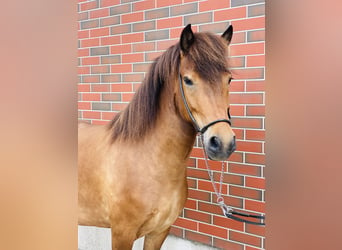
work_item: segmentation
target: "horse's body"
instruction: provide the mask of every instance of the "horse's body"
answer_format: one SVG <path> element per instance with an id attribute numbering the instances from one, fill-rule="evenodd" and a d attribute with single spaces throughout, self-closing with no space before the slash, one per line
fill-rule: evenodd
<path id="1" fill-rule="evenodd" d="M 189 40 L 189 34 L 194 36 L 189 25 L 183 32 L 180 43 L 172 47 L 153 64 L 147 77 L 126 110 L 116 116 L 110 124 L 104 126 L 100 125 L 79 125 L 79 224 L 112 228 L 112 249 L 131 249 L 134 240 L 145 235 L 144 249 L 159 249 L 169 231 L 170 227 L 178 217 L 184 206 L 187 196 L 186 163 L 196 137 L 196 132 L 187 114 L 177 86 L 179 74 L 190 78 L 199 85 L 203 78 L 200 72 L 198 75 L 187 59 L 190 45 L 195 42 Z M 201 127 L 214 119 L 226 118 L 228 88 L 221 89 L 207 84 L 201 89 L 203 95 L 199 101 L 191 97 L 193 90 L 185 89 L 190 107 L 195 110 L 194 115 Z M 233 150 L 231 146 L 234 135 L 227 123 L 218 123 L 208 129 L 205 141 L 208 146 L 209 157 L 212 150 L 212 159 L 228 157 Z M 219 142 L 212 137 L 219 138 L 220 152 L 214 152 Z M 215 38 L 222 45 L 225 39 Z M 209 37 L 209 41 L 214 35 L 202 34 Z M 225 57 L 226 53 L 217 56 Z M 228 72 L 217 72 L 223 75 Z M 196 105 L 205 107 L 199 109 Z M 197 40 L 202 41 L 198 35 Z M 212 91 L 208 89 L 217 89 Z"/>

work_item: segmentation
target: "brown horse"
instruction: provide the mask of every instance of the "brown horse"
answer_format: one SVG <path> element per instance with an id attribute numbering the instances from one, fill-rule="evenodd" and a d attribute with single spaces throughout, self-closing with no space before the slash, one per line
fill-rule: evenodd
<path id="1" fill-rule="evenodd" d="M 179 43 L 171 47 L 155 60 L 142 84 L 125 110 L 120 113 L 107 125 L 79 125 L 79 224 L 84 225 L 111 228 L 112 238 L 112 249 L 131 249 L 135 239 L 145 235 L 144 249 L 160 249 L 172 225 L 179 215 L 187 198 L 186 163 L 196 138 L 196 132 L 205 127 L 204 138 L 204 145 L 209 157 L 214 160 L 226 160 L 235 149 L 235 136 L 231 128 L 227 112 L 229 105 L 228 95 L 231 76 L 228 66 L 228 46 L 231 41 L 233 30 L 231 25 L 220 37 L 209 33 L 193 33 L 190 24 L 183 29 Z"/>

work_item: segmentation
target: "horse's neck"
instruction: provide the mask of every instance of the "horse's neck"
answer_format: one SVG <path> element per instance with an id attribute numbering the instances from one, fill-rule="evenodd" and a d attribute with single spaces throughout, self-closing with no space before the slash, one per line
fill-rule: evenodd
<path id="1" fill-rule="evenodd" d="M 162 151 L 167 153 L 165 156 L 168 162 L 183 165 L 182 163 L 186 162 L 189 155 L 193 146 L 196 135 L 195 131 L 192 125 L 184 121 L 176 110 L 177 110 L 174 103 L 174 98 L 172 94 L 165 94 L 161 96 L 160 111 L 156 124 L 155 133 L 153 131 L 152 136 L 156 141 L 159 153 Z"/>

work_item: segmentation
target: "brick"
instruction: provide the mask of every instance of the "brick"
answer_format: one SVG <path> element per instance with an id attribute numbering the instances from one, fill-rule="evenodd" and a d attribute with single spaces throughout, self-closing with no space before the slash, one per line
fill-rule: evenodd
<path id="1" fill-rule="evenodd" d="M 92 120 L 92 124 L 97 125 L 106 125 L 108 122 L 107 121 L 99 120 Z"/>
<path id="2" fill-rule="evenodd" d="M 229 190 L 229 194 L 235 196 L 242 197 L 250 199 L 258 200 L 262 200 L 262 192 L 259 190 L 252 189 L 248 188 L 232 186 L 230 186 Z"/>
<path id="3" fill-rule="evenodd" d="M 121 80 L 121 76 L 118 74 L 110 74 L 108 75 L 101 75 L 101 82 L 108 83 L 116 82 L 120 82 Z"/>
<path id="4" fill-rule="evenodd" d="M 108 45 L 119 44 L 120 42 L 120 37 L 118 34 L 117 36 L 113 36 L 103 37 L 101 39 L 101 43 L 102 47 L 104 45 Z"/>
<path id="5" fill-rule="evenodd" d="M 177 6 L 171 7 L 170 12 L 171 12 L 171 16 L 186 15 L 196 13 L 198 12 L 198 3 L 196 2 L 197 3 L 184 4 Z"/>
<path id="6" fill-rule="evenodd" d="M 83 118 L 88 119 L 101 119 L 101 112 L 89 111 L 83 111 L 82 114 Z"/>
<path id="7" fill-rule="evenodd" d="M 261 168 L 257 166 L 248 165 L 235 163 L 230 163 L 228 167 L 230 173 L 240 174 L 254 176 L 260 176 L 261 172 Z"/>
<path id="8" fill-rule="evenodd" d="M 247 56 L 247 67 L 256 67 L 265 66 L 265 55 L 259 55 L 255 56 Z"/>
<path id="9" fill-rule="evenodd" d="M 221 209 L 218 205 L 210 203 L 203 202 L 199 201 L 198 204 L 198 209 L 201 211 L 209 212 L 209 213 L 218 215 L 222 215 L 222 211 Z"/>
<path id="10" fill-rule="evenodd" d="M 198 221 L 209 223 L 211 223 L 211 218 L 210 214 L 197 211 L 185 209 L 184 213 L 184 217 Z"/>
<path id="11" fill-rule="evenodd" d="M 79 12 L 78 15 L 78 21 L 81 21 L 88 20 L 89 17 L 88 12 Z"/>
<path id="12" fill-rule="evenodd" d="M 181 238 L 183 237 L 185 229 L 184 231 L 183 229 L 173 226 L 172 225 L 169 234 L 170 232 L 170 234 L 175 236 Z"/>
<path id="13" fill-rule="evenodd" d="M 265 81 L 247 81 L 246 84 L 246 91 L 249 92 L 261 91 L 265 91 Z"/>
<path id="14" fill-rule="evenodd" d="M 111 91 L 114 92 L 132 92 L 132 84 L 125 83 L 123 84 L 115 83 L 117 84 L 112 84 L 111 87 Z"/>
<path id="15" fill-rule="evenodd" d="M 210 12 L 206 12 L 208 13 L 203 13 L 197 14 L 186 16 L 184 18 L 184 23 L 185 25 L 190 24 L 196 24 L 207 23 L 212 21 L 212 13 Z"/>
<path id="16" fill-rule="evenodd" d="M 78 30 L 78 39 L 80 39 L 89 38 L 90 32 L 89 30 Z"/>
<path id="17" fill-rule="evenodd" d="M 199 224 L 199 232 L 200 232 L 215 236 L 222 238 L 227 238 L 228 230 L 226 228 L 222 228 L 211 225 L 200 223 Z"/>
<path id="18" fill-rule="evenodd" d="M 100 58 L 98 57 L 85 57 L 81 59 L 82 65 L 95 65 L 99 64 L 100 60 Z"/>
<path id="19" fill-rule="evenodd" d="M 234 127 L 241 128 L 247 128 L 262 129 L 263 127 L 263 120 L 260 118 L 233 118 L 232 120 L 232 124 Z"/>
<path id="20" fill-rule="evenodd" d="M 226 0 L 216 1 L 218 0 L 206 0 L 208 1 L 204 1 L 200 2 L 199 8 L 199 12 L 203 12 L 217 9 L 221 9 L 230 7 L 230 1 Z M 229 18 L 225 19 L 228 20 L 229 20 Z"/>
<path id="21" fill-rule="evenodd" d="M 156 0 L 156 7 L 158 8 L 168 6 L 182 4 L 182 0 Z"/>
<path id="22" fill-rule="evenodd" d="M 234 7 L 238 6 L 247 5 L 258 3 L 263 3 L 266 1 L 264 0 L 231 0 L 231 6 Z"/>
<path id="23" fill-rule="evenodd" d="M 144 39 L 144 34 L 142 33 L 135 33 L 133 34 L 128 34 L 122 35 L 122 43 L 131 43 L 142 42 Z"/>
<path id="24" fill-rule="evenodd" d="M 242 233 L 241 233 L 234 231 L 230 231 L 229 234 L 229 239 L 235 241 L 255 246 L 260 247 L 261 247 L 261 238 L 259 237 L 254 236 Z"/>
<path id="25" fill-rule="evenodd" d="M 152 21 L 148 21 L 136 23 L 133 24 L 133 31 L 135 32 L 151 30 L 155 29 L 156 25 L 155 26 L 155 22 L 153 19 Z"/>
<path id="26" fill-rule="evenodd" d="M 130 33 L 132 30 L 132 25 L 130 24 L 125 24 L 121 25 L 118 25 L 111 27 L 111 35 L 115 35 L 119 34 Z"/>
<path id="27" fill-rule="evenodd" d="M 237 142 L 237 151 L 244 151 L 251 152 L 262 153 L 262 144 L 259 142 L 241 141 L 240 140 L 238 144 Z"/>
<path id="28" fill-rule="evenodd" d="M 155 50 L 155 43 L 153 42 L 146 42 L 144 43 L 139 43 L 133 44 L 133 52 L 140 52 L 151 51 Z"/>
<path id="29" fill-rule="evenodd" d="M 144 74 L 142 73 L 134 73 L 130 74 L 124 74 L 123 77 L 122 81 L 125 82 L 142 82 L 142 81 L 144 78 Z"/>
<path id="30" fill-rule="evenodd" d="M 95 28 L 99 26 L 99 20 L 97 19 L 93 20 L 89 20 L 83 21 L 80 22 L 80 28 L 83 29 L 88 29 Z"/>
<path id="31" fill-rule="evenodd" d="M 90 37 L 95 37 L 108 36 L 109 34 L 109 28 L 107 27 L 103 27 L 105 28 L 91 29 L 90 32 Z"/>
<path id="32" fill-rule="evenodd" d="M 120 111 L 124 110 L 127 106 L 129 104 L 125 103 L 113 103 L 112 106 L 112 110 L 115 111 Z"/>
<path id="33" fill-rule="evenodd" d="M 177 226 L 193 230 L 197 230 L 197 226 L 198 222 L 195 221 L 182 218 L 178 218 L 175 222 L 174 225 Z"/>
<path id="34" fill-rule="evenodd" d="M 246 224 L 246 232 L 248 233 L 257 235 L 261 236 L 265 236 L 265 227 L 256 225 L 248 224 Z"/>
<path id="35" fill-rule="evenodd" d="M 98 66 L 91 66 L 91 74 L 98 74 L 109 73 L 110 71 L 110 67 L 107 65 L 102 65 Z"/>
<path id="36" fill-rule="evenodd" d="M 245 160 L 246 163 L 256 164 L 263 165 L 265 164 L 265 155 L 263 154 L 256 154 L 246 153 Z"/>
<path id="37" fill-rule="evenodd" d="M 215 216 L 217 215 L 213 216 L 213 224 L 221 227 L 225 227 L 231 229 L 237 230 L 239 231 L 243 231 L 244 229 L 243 223 L 230 219 L 226 217 L 220 216 Z"/>
<path id="38" fill-rule="evenodd" d="M 248 31 L 247 34 L 247 41 L 250 42 L 254 42 L 265 41 L 265 30 L 257 30 L 253 31 Z"/>
<path id="39" fill-rule="evenodd" d="M 101 97 L 102 97 L 101 100 L 104 101 L 121 101 L 121 94 L 117 93 L 103 93 Z"/>
<path id="40" fill-rule="evenodd" d="M 173 40 L 158 41 L 157 44 L 157 50 L 165 50 L 169 48 L 171 46 L 177 43 L 179 39 L 171 39 Z"/>
<path id="41" fill-rule="evenodd" d="M 145 35 L 145 41 L 160 40 L 164 39 L 168 39 L 169 37 L 169 31 L 167 30 L 156 30 L 158 31 L 154 31 L 146 32 Z"/>
<path id="42" fill-rule="evenodd" d="M 227 183 L 237 185 L 242 185 L 240 186 L 244 185 L 244 178 L 242 176 L 233 174 L 224 174 L 223 181 L 225 183 Z"/>
<path id="43" fill-rule="evenodd" d="M 259 178 L 247 176 L 246 179 L 246 186 L 254 188 L 263 189 L 267 188 L 266 187 L 265 183 L 265 179 L 263 178 Z M 264 157 L 265 159 L 265 155 L 263 155 Z"/>
<path id="44" fill-rule="evenodd" d="M 221 23 L 215 23 L 205 24 L 199 25 L 199 31 L 202 32 L 210 32 L 222 35 L 223 33 L 227 28 L 228 27 L 228 23 L 224 22 L 219 22 Z M 235 35 L 234 33 L 233 38 Z"/>
<path id="45" fill-rule="evenodd" d="M 116 113 L 117 112 L 101 112 L 101 119 L 106 120 L 108 121 L 113 119 Z"/>
<path id="46" fill-rule="evenodd" d="M 230 93 L 239 92 L 245 92 L 245 82 L 243 81 L 241 81 L 233 79 L 230 85 L 229 90 Z M 234 104 L 230 107 L 233 108 L 234 108 L 235 104 Z M 231 115 L 235 116 L 232 114 L 233 110 L 229 110 L 231 111 Z M 235 78 L 234 74 L 235 75 L 233 71 L 233 78 L 234 76 Z M 239 107 L 238 109 L 241 111 Z"/>
<path id="47" fill-rule="evenodd" d="M 246 32 L 242 31 L 244 32 L 235 32 L 235 29 L 234 32 L 231 43 L 232 44 L 245 43 L 246 41 Z"/>
<path id="48" fill-rule="evenodd" d="M 78 75 L 86 74 L 90 74 L 90 67 L 81 67 L 79 65 L 77 69 Z"/>
<path id="49" fill-rule="evenodd" d="M 121 45 L 117 45 L 111 46 L 110 51 L 111 54 L 119 54 L 119 55 L 123 53 L 130 53 L 131 51 L 131 45 L 129 44 L 125 44 Z"/>
<path id="50" fill-rule="evenodd" d="M 244 245 L 229 241 L 225 240 L 221 240 L 221 239 L 214 238 L 213 241 L 213 245 L 221 249 L 238 250 L 244 250 Z"/>
<path id="51" fill-rule="evenodd" d="M 244 69 L 238 69 L 234 70 L 234 78 L 237 79 L 245 79 L 243 80 L 252 79 L 264 79 L 264 68 L 248 68 Z"/>
<path id="52" fill-rule="evenodd" d="M 103 7 L 107 7 L 116 5 L 120 4 L 120 1 L 122 0 L 101 0 L 100 2 L 100 6 Z"/>
<path id="53" fill-rule="evenodd" d="M 169 17 L 169 8 L 159 8 L 161 9 L 156 9 L 148 11 L 145 12 L 145 20 L 156 19 L 167 17 Z"/>
<path id="54" fill-rule="evenodd" d="M 90 54 L 91 56 L 104 55 L 108 55 L 109 53 L 109 47 L 99 47 L 95 48 L 90 48 Z"/>
<path id="55" fill-rule="evenodd" d="M 265 203 L 261 201 L 247 200 L 245 200 L 245 208 L 249 210 L 261 213 L 265 213 Z"/>
<path id="56" fill-rule="evenodd" d="M 137 63 L 133 65 L 133 71 L 136 72 L 147 72 L 149 70 L 150 64 L 151 63 Z"/>
<path id="57" fill-rule="evenodd" d="M 197 209 L 197 201 L 192 199 L 187 199 L 187 200 L 184 207 L 186 208 L 193 209 Z"/>
<path id="58" fill-rule="evenodd" d="M 207 180 L 208 178 L 208 174 L 206 170 L 196 169 L 188 168 L 187 171 L 187 176 L 190 177 L 196 178 L 199 179 L 203 179 Z"/>
<path id="59" fill-rule="evenodd" d="M 249 116 L 265 116 L 265 106 L 247 106 L 246 109 L 246 115 Z"/>
<path id="60" fill-rule="evenodd" d="M 125 102 L 130 102 L 132 99 L 134 95 L 134 93 L 123 93 L 122 96 L 122 101 Z"/>
<path id="61" fill-rule="evenodd" d="M 241 94 L 235 93 L 230 93 L 230 96 L 229 96 L 231 104 L 262 104 L 263 102 L 263 94 L 259 93 L 245 93 Z"/>
<path id="62" fill-rule="evenodd" d="M 133 3 L 133 11 L 140 11 L 144 10 L 151 9 L 155 8 L 155 0 L 144 0 L 146 1 L 141 1 Z"/>
<path id="63" fill-rule="evenodd" d="M 95 110 L 99 110 L 110 111 L 111 109 L 111 105 L 110 103 L 94 102 L 92 104 L 92 109 Z"/>
<path id="64" fill-rule="evenodd" d="M 101 56 L 101 64 L 114 64 L 121 63 L 121 56 L 119 55 L 110 55 L 108 56 Z"/>
<path id="65" fill-rule="evenodd" d="M 190 189 L 189 188 L 188 193 L 189 198 L 205 201 L 210 201 L 210 194 L 207 192 L 196 190 Z"/>
<path id="66" fill-rule="evenodd" d="M 161 19 L 157 20 L 157 29 L 162 29 L 175 27 L 184 25 L 183 24 L 182 21 L 182 17 L 172 17 L 174 18 Z"/>
<path id="67" fill-rule="evenodd" d="M 91 91 L 94 92 L 106 92 L 110 91 L 110 85 L 108 84 L 92 84 L 91 87 Z"/>
<path id="68" fill-rule="evenodd" d="M 251 18 L 239 20 L 234 20 L 230 23 L 233 25 L 234 29 L 234 31 L 251 30 L 256 29 L 260 29 L 265 28 L 265 17 L 257 17 L 255 18 Z"/>
<path id="69" fill-rule="evenodd" d="M 131 12 L 131 4 L 122 4 L 124 5 L 115 6 L 110 8 L 110 14 L 111 16 L 120 15 L 122 14 Z"/>
<path id="70" fill-rule="evenodd" d="M 230 51 L 230 56 L 248 55 L 259 54 L 264 54 L 265 50 L 264 51 L 265 44 L 263 43 L 253 43 L 249 44 L 242 44 L 232 45 Z"/>
<path id="71" fill-rule="evenodd" d="M 86 75 L 82 76 L 82 83 L 97 83 L 101 82 L 99 80 L 99 76 L 95 75 Z"/>
<path id="72" fill-rule="evenodd" d="M 98 8 L 98 1 L 96 0 L 94 1 L 90 1 L 85 3 L 81 3 L 79 4 L 80 8 L 80 11 L 84 11 L 96 8 Z"/>
<path id="73" fill-rule="evenodd" d="M 120 16 L 109 16 L 111 17 L 101 18 L 100 21 L 100 25 L 101 27 L 105 26 L 109 26 L 113 25 L 120 24 Z"/>
<path id="74" fill-rule="evenodd" d="M 81 110 L 91 110 L 91 103 L 89 102 L 78 102 L 78 109 Z"/>
<path id="75" fill-rule="evenodd" d="M 245 67 L 245 57 L 243 56 L 239 56 L 237 57 L 230 57 L 229 62 L 230 67 L 232 68 L 236 68 L 239 67 L 237 68 Z M 235 83 L 232 85 L 236 85 Z"/>
<path id="76" fill-rule="evenodd" d="M 107 8 L 103 9 L 99 9 L 91 11 L 90 12 L 90 17 L 91 19 L 96 18 L 104 17 L 109 15 L 109 9 Z"/>
<path id="77" fill-rule="evenodd" d="M 258 4 L 260 5 L 256 5 L 248 6 L 248 17 L 262 16 L 265 15 L 265 4 Z"/>
<path id="78" fill-rule="evenodd" d="M 263 130 L 246 130 L 246 140 L 256 140 L 261 141 L 265 140 L 265 131 Z"/>
<path id="79" fill-rule="evenodd" d="M 145 56 L 145 60 L 146 62 L 153 61 L 162 54 L 164 53 L 162 52 L 149 52 L 151 53 L 146 53 Z"/>
<path id="80" fill-rule="evenodd" d="M 212 237 L 207 235 L 202 234 L 197 232 L 187 231 L 186 229 L 185 234 L 186 239 L 197 242 L 200 242 L 207 245 L 211 245 L 212 243 Z"/>
<path id="81" fill-rule="evenodd" d="M 89 92 L 90 90 L 90 84 L 78 84 L 78 92 Z"/>
<path id="82" fill-rule="evenodd" d="M 121 22 L 124 23 L 129 23 L 138 22 L 144 20 L 144 13 L 142 12 L 136 12 L 132 13 L 121 15 Z"/>
<path id="83" fill-rule="evenodd" d="M 122 63 L 129 63 L 140 62 L 144 61 L 144 54 L 142 53 L 134 53 L 132 54 L 123 54 L 122 57 Z"/>
<path id="84" fill-rule="evenodd" d="M 99 46 L 100 42 L 99 38 L 92 38 L 90 39 L 85 39 L 80 41 L 81 45 L 81 47 L 90 47 Z"/>
<path id="85" fill-rule="evenodd" d="M 246 7 L 240 7 L 242 8 L 237 8 L 221 10 L 217 11 L 214 12 L 214 21 L 216 22 L 221 21 L 225 21 L 229 20 L 245 18 L 246 16 Z"/>
<path id="86" fill-rule="evenodd" d="M 100 94 L 98 93 L 83 93 L 82 96 L 82 100 L 85 101 L 100 101 Z"/>

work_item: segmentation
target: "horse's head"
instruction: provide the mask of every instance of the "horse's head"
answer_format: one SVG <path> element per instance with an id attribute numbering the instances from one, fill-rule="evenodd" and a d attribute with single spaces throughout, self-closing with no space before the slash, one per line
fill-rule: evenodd
<path id="1" fill-rule="evenodd" d="M 232 76 L 228 67 L 228 46 L 231 40 L 233 32 L 231 25 L 220 37 L 209 33 L 193 33 L 190 24 L 183 29 L 180 39 L 180 52 L 179 79 L 178 96 L 183 96 L 183 102 L 179 103 L 179 109 L 183 117 L 194 125 L 196 129 L 204 134 L 204 145 L 209 157 L 213 160 L 225 160 L 233 153 L 236 147 L 235 142 L 235 135 L 231 128 L 229 118 L 229 86 Z"/>

